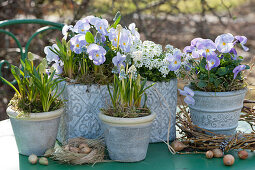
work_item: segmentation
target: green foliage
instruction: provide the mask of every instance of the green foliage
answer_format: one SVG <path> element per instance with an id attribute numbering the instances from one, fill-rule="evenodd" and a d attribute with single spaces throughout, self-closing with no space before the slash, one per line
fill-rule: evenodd
<path id="1" fill-rule="evenodd" d="M 61 43 L 59 40 L 56 40 L 56 43 L 59 49 L 59 50 L 55 48 L 55 49 L 51 50 L 60 57 L 64 64 L 62 77 L 67 77 L 70 79 L 75 79 L 77 83 L 91 84 L 95 83 L 96 84 L 107 84 L 113 80 L 113 75 L 111 71 L 111 68 L 113 68 L 112 59 L 116 55 L 116 51 L 114 49 L 108 48 L 107 48 L 106 59 L 105 63 L 103 65 L 99 65 L 99 66 L 93 64 L 93 61 L 90 60 L 88 55 L 87 53 L 77 54 L 71 51 L 70 46 L 70 42 L 65 42 L 67 41 L 63 38 Z M 88 41 L 93 41 L 94 43 L 94 38 L 92 34 L 88 31 L 85 36 L 87 42 Z M 111 46 L 111 43 L 108 38 L 105 42 L 105 48 L 109 46 Z"/>
<path id="2" fill-rule="evenodd" d="M 77 62 L 77 58 L 76 58 L 74 53 L 70 51 L 70 42 L 67 43 L 65 39 L 63 38 L 61 43 L 59 40 L 56 40 L 56 43 L 59 49 L 59 50 L 55 48 L 51 50 L 58 55 L 63 62 L 64 64 L 64 75 L 68 76 L 71 80 L 72 79 L 74 75 L 74 71 L 77 67 L 75 63 Z"/>
<path id="3" fill-rule="evenodd" d="M 146 103 L 147 97 L 145 91 L 149 88 L 153 86 L 155 84 L 152 84 L 148 86 L 146 86 L 147 79 L 142 79 L 140 75 L 136 75 L 136 73 L 128 70 L 128 66 L 124 71 L 124 67 L 123 65 L 120 72 L 120 76 L 114 75 L 114 81 L 111 88 L 108 84 L 107 86 L 111 98 L 113 109 L 109 109 L 112 111 L 112 116 L 119 117 L 128 116 L 129 113 L 134 113 L 139 112 L 142 108 L 146 108 Z M 145 100 L 143 106 L 141 104 L 141 100 L 143 95 L 145 95 Z"/>
<path id="4" fill-rule="evenodd" d="M 28 55 L 28 59 L 24 61 L 21 60 L 21 64 L 24 70 L 22 70 L 15 66 L 11 65 L 11 71 L 18 84 L 18 90 L 9 82 L 1 76 L 0 78 L 13 88 L 16 92 L 16 97 L 15 97 L 17 109 L 27 112 L 44 112 L 51 111 L 51 109 L 57 109 L 63 103 L 57 99 L 64 89 L 60 93 L 58 89 L 58 84 L 64 79 L 55 78 L 55 70 L 51 69 L 51 73 L 49 76 L 46 72 L 47 62 L 45 58 L 37 67 L 34 66 L 33 61 L 33 55 L 29 51 Z M 39 107 L 35 109 L 33 106 Z"/>
<path id="5" fill-rule="evenodd" d="M 223 92 L 228 91 L 239 90 L 245 87 L 245 84 L 243 80 L 242 73 L 238 73 L 237 77 L 234 80 L 234 75 L 233 71 L 235 67 L 239 66 L 242 61 L 242 57 L 240 56 L 235 60 L 231 59 L 231 55 L 227 53 L 228 54 L 223 54 L 220 59 L 220 65 L 217 67 L 210 69 L 212 70 L 206 70 L 205 68 L 206 64 L 206 60 L 205 56 L 194 68 L 192 73 L 196 78 L 192 77 L 194 78 L 191 84 L 193 89 L 196 90 L 215 92 Z M 246 69 L 249 69 L 249 66 L 246 66 Z"/>
<path id="6" fill-rule="evenodd" d="M 112 27 L 116 29 L 116 28 L 119 23 L 121 19 L 121 15 L 120 11 L 118 11 L 115 16 L 113 20 L 115 22 L 111 25 L 110 29 Z"/>
<path id="7" fill-rule="evenodd" d="M 137 69 L 141 76 L 145 78 L 147 78 L 147 80 L 155 82 L 164 82 L 162 81 L 166 82 L 169 81 L 174 78 L 176 78 L 176 74 L 172 71 L 169 72 L 166 76 L 167 77 L 163 77 L 161 72 L 158 69 L 154 68 L 150 70 L 149 68 L 142 66 L 144 67 L 141 67 Z"/>
<path id="8" fill-rule="evenodd" d="M 95 39 L 94 41 L 94 37 L 92 33 L 91 32 L 87 32 L 85 36 L 86 42 L 89 43 L 94 43 Z"/>

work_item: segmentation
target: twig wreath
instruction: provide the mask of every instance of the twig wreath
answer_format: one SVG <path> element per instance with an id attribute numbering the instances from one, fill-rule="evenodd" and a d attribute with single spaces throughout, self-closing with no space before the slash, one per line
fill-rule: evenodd
<path id="1" fill-rule="evenodd" d="M 187 106 L 181 105 L 179 107 L 180 111 L 177 114 L 177 120 L 176 124 L 179 128 L 182 135 L 179 139 L 187 146 L 184 151 L 187 151 L 179 154 L 192 153 L 200 153 L 204 151 L 215 149 L 220 149 L 224 152 L 227 152 L 231 150 L 238 149 L 247 149 L 253 151 L 255 150 L 255 132 L 253 127 L 255 124 L 255 110 L 246 106 L 243 107 L 243 113 L 240 118 L 240 120 L 245 121 L 251 125 L 253 132 L 249 133 L 244 133 L 239 131 L 235 134 L 231 136 L 221 135 L 214 134 L 214 133 L 207 130 L 201 128 L 193 124 L 191 120 L 189 111 Z M 247 103 L 247 101 L 244 102 Z"/>

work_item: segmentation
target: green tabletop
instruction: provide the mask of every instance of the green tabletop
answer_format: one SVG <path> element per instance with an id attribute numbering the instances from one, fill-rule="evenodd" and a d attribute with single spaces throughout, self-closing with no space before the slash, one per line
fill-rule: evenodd
<path id="1" fill-rule="evenodd" d="M 234 165 L 230 167 L 226 167 L 223 163 L 222 158 L 206 159 L 205 155 L 201 154 L 181 155 L 177 154 L 173 155 L 167 150 L 167 146 L 163 143 L 151 144 L 149 145 L 148 152 L 147 156 L 145 160 L 137 163 L 120 163 L 116 162 L 104 163 L 99 163 L 93 166 L 89 165 L 81 165 L 77 166 L 58 164 L 57 162 L 50 160 L 48 166 L 40 165 L 30 165 L 27 160 L 27 156 L 19 155 L 18 153 L 16 144 L 15 140 L 9 120 L 5 120 L 0 122 L 0 170 L 58 170 L 62 169 L 69 170 L 219 170 L 223 169 L 240 170 L 250 170 L 255 169 L 255 154 L 250 152 L 249 153 L 249 157 L 245 160 L 241 160 L 237 158 L 237 151 L 232 152 L 236 159 Z"/>

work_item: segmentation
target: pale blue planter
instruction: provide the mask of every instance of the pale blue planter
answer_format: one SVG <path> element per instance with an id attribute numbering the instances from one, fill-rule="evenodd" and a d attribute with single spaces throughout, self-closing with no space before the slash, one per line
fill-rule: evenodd
<path id="1" fill-rule="evenodd" d="M 103 134 L 100 121 L 98 117 L 101 108 L 105 108 L 110 102 L 110 96 L 107 89 L 107 85 L 97 85 L 93 84 L 91 85 L 77 84 L 73 84 L 66 82 L 62 82 L 61 87 L 66 86 L 61 96 L 65 101 L 65 110 L 63 115 L 61 116 L 59 132 L 58 131 L 57 139 L 62 143 L 67 141 L 72 138 L 81 137 L 91 139 L 95 139 L 102 138 Z"/>
<path id="2" fill-rule="evenodd" d="M 247 90 L 246 88 L 241 90 L 236 91 L 224 92 L 212 92 L 194 91 L 195 106 L 189 105 L 192 122 L 196 125 L 204 129 L 208 130 L 217 134 L 227 135 L 231 135 L 235 134 L 238 125 L 238 121 L 240 117 L 241 110 L 243 106 L 243 101 Z"/>
<path id="3" fill-rule="evenodd" d="M 135 162 L 139 161 L 144 160 L 146 156 L 150 138 L 152 123 L 156 116 L 154 113 L 148 116 L 136 118 L 121 118 L 108 116 L 101 113 L 98 115 L 102 122 L 105 140 L 105 141 L 109 155 L 112 160 L 123 162 Z"/>
<path id="4" fill-rule="evenodd" d="M 152 87 L 146 90 L 146 93 L 148 97 L 147 99 L 147 103 L 146 103 L 151 112 L 157 115 L 153 122 L 150 139 L 150 142 L 153 143 L 165 141 L 167 141 L 169 122 L 170 120 L 170 124 L 169 139 L 171 141 L 175 140 L 176 136 L 176 119 L 177 97 L 177 79 L 171 79 L 170 81 L 166 82 L 155 82 L 156 83 Z M 146 83 L 149 85 L 153 83 L 150 81 Z"/>
<path id="5" fill-rule="evenodd" d="M 30 156 L 28 155 L 34 154 L 38 156 L 43 156 L 46 150 L 50 148 L 54 147 L 58 130 L 60 119 L 61 114 L 64 112 L 64 108 L 49 112 L 35 113 L 29 113 L 31 114 L 27 117 L 21 118 L 16 118 L 16 117 L 19 113 L 8 107 L 7 109 L 7 113 L 10 118 L 11 123 L 12 127 L 15 137 L 18 148 L 18 150 L 20 154 Z"/>

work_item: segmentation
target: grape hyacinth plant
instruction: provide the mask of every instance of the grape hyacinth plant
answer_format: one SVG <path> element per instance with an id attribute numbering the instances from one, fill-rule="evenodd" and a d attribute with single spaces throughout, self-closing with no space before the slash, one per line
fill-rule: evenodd
<path id="1" fill-rule="evenodd" d="M 108 109 L 103 109 L 103 112 L 107 115 L 115 117 L 137 117 L 149 115 L 150 113 L 149 109 L 146 107 L 146 103 L 147 97 L 145 91 L 149 88 L 153 86 L 154 84 L 151 85 L 146 87 L 146 85 L 147 79 L 142 78 L 137 72 L 137 68 L 133 65 L 130 67 L 126 66 L 126 68 L 125 69 L 124 65 L 120 65 L 120 70 L 118 74 L 114 74 L 114 81 L 112 86 L 108 85 L 108 90 L 111 98 L 112 104 L 112 106 Z M 145 98 L 144 103 L 140 102 L 142 101 L 142 97 L 144 94 Z"/>
<path id="2" fill-rule="evenodd" d="M 47 112 L 59 109 L 64 103 L 59 99 L 60 94 L 64 91 L 58 91 L 59 86 L 57 85 L 64 79 L 55 76 L 57 71 L 53 66 L 51 69 L 47 70 L 47 62 L 44 58 L 36 68 L 33 61 L 34 57 L 32 53 L 28 52 L 28 58 L 23 61 L 22 59 L 21 64 L 24 69 L 20 69 L 12 64 L 11 69 L 12 74 L 17 82 L 18 89 L 14 86 L 8 81 L 0 76 L 3 81 L 14 89 L 16 93 L 13 98 L 10 102 L 10 104 L 14 109 L 19 111 L 23 114 L 24 113 L 30 113 Z"/>
<path id="3" fill-rule="evenodd" d="M 64 36 L 61 42 L 57 40 L 55 45 L 45 47 L 46 58 L 49 64 L 56 68 L 58 74 L 73 80 L 77 83 L 92 84 L 92 83 L 107 84 L 113 80 L 113 71 L 114 66 L 119 69 L 119 65 L 125 60 L 125 56 L 131 52 L 132 47 L 136 41 L 140 40 L 140 36 L 135 27 L 134 23 L 130 24 L 128 29 L 119 25 L 121 17 L 119 11 L 114 18 L 114 22 L 111 26 L 106 19 L 94 16 L 88 16 L 76 22 L 75 26 L 69 25 L 64 25 L 62 32 Z"/>
<path id="4" fill-rule="evenodd" d="M 191 41 L 191 45 L 185 47 L 183 51 L 184 53 L 183 60 L 181 66 L 181 72 L 180 76 L 183 78 L 187 78 L 191 81 L 190 88 L 188 91 L 184 89 L 184 91 L 180 90 L 180 94 L 187 96 L 187 104 L 194 104 L 193 100 L 189 100 L 192 95 L 191 89 L 196 90 L 210 92 L 225 92 L 238 90 L 243 89 L 246 85 L 244 81 L 244 78 L 241 72 L 245 70 L 251 68 L 247 65 L 241 64 L 243 60 L 243 57 L 237 55 L 236 47 L 239 45 L 244 51 L 248 51 L 249 48 L 245 46 L 247 39 L 245 36 L 235 36 L 235 38 L 232 34 L 228 33 L 220 35 L 216 38 L 214 42 L 209 39 L 196 38 Z"/>

